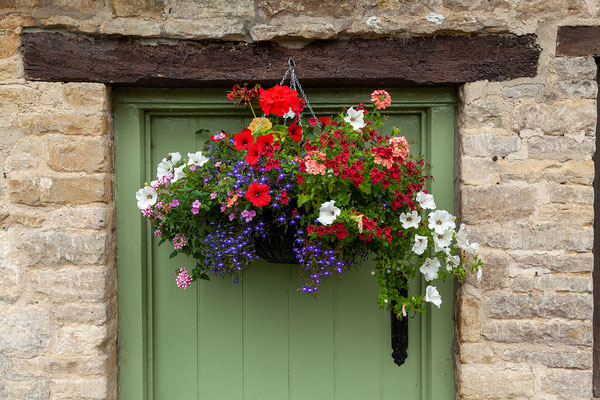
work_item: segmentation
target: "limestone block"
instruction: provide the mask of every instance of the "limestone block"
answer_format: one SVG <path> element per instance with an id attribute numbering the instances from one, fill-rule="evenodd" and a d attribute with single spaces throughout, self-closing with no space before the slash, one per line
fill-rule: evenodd
<path id="1" fill-rule="evenodd" d="M 5 14 L 0 17 L 0 29 L 14 29 L 18 28 L 25 27 L 35 26 L 35 20 L 29 15 L 13 13 Z M 5 0 L 3 4 L 7 1 Z"/>
<path id="2" fill-rule="evenodd" d="M 478 254 L 480 257 L 486 264 L 482 269 L 482 277 L 480 283 L 476 278 L 467 280 L 467 282 L 472 285 L 487 290 L 498 290 L 508 287 L 510 282 L 509 273 L 509 266 L 512 258 L 504 251 L 490 249 L 485 247 L 480 247 Z"/>
<path id="3" fill-rule="evenodd" d="M 76 375 L 82 376 L 99 375 L 105 374 L 109 360 L 108 356 L 103 353 L 98 353 L 90 356 L 78 355 L 55 355 L 42 356 L 25 359 L 17 358 L 13 360 L 13 372 L 18 375 L 53 376 Z"/>
<path id="4" fill-rule="evenodd" d="M 593 205 L 593 186 L 576 185 L 572 185 L 548 183 L 547 186 L 547 190 L 550 201 L 554 203 L 578 203 L 582 204 Z"/>
<path id="5" fill-rule="evenodd" d="M 535 98 L 539 96 L 543 91 L 545 87 L 543 84 L 531 83 L 526 83 L 522 84 L 518 84 L 513 86 L 507 86 L 503 88 L 504 93 L 507 97 L 512 98 L 529 98 L 527 97 Z"/>
<path id="6" fill-rule="evenodd" d="M 28 400 L 30 399 L 34 400 L 41 399 L 49 399 L 49 379 L 44 377 L 28 377 L 23 379 L 19 377 L 19 380 L 7 379 L 4 386 L 4 392 L 7 396 L 6 399 L 24 399 Z M 4 394 L 1 391 L 0 394 Z"/>
<path id="7" fill-rule="evenodd" d="M 487 186 L 466 186 L 461 189 L 461 199 L 462 219 L 464 223 L 469 224 L 479 223 L 485 221 L 513 221 L 530 217 L 533 213 L 536 207 L 536 192 L 534 188 L 505 185 L 500 186 L 496 185 L 491 185 Z"/>
<path id="8" fill-rule="evenodd" d="M 52 379 L 50 385 L 50 392 L 53 399 L 73 399 L 77 398 L 94 399 L 107 399 L 109 386 L 108 379 L 106 376 L 102 376 L 89 379 L 55 378 Z"/>
<path id="9" fill-rule="evenodd" d="M 161 33 L 161 26 L 160 22 L 149 20 L 142 20 L 138 18 L 114 18 L 116 19 L 111 19 L 101 24 L 99 28 L 99 32 L 105 34 L 111 34 L 128 35 L 146 37 L 159 37 Z"/>
<path id="10" fill-rule="evenodd" d="M 479 158 L 464 156 L 460 158 L 461 177 L 462 183 L 469 185 L 478 185 L 483 184 L 485 185 L 497 183 L 499 182 L 499 162 L 491 159 L 493 158 Z M 465 187 L 462 185 L 461 190 Z"/>
<path id="11" fill-rule="evenodd" d="M 94 325 L 99 326 L 105 324 L 109 320 L 110 314 L 110 305 L 107 303 L 92 304 L 86 303 L 68 303 L 64 304 L 60 304 L 53 307 L 52 312 L 58 321 L 65 323 L 77 323 Z"/>
<path id="12" fill-rule="evenodd" d="M 558 272 L 574 273 L 585 272 L 591 272 L 593 268 L 593 255 L 591 251 L 587 253 L 565 253 L 562 249 L 553 251 L 541 252 L 527 249 L 524 251 L 513 251 L 509 252 L 514 261 L 518 264 L 528 268 L 543 268 Z"/>
<path id="13" fill-rule="evenodd" d="M 237 18 L 248 19 L 255 17 L 254 1 L 250 0 L 232 0 L 225 2 L 218 0 L 205 0 L 201 1 L 193 0 L 180 0 L 171 2 L 169 15 L 174 18 L 191 19 L 201 19 L 207 17 L 219 17 L 224 16 L 233 19 Z"/>
<path id="14" fill-rule="evenodd" d="M 556 160 L 543 160 L 529 159 L 512 161 L 504 160 L 499 160 L 499 167 L 500 177 L 504 182 L 513 181 L 524 181 L 532 183 L 547 181 L 570 184 L 592 185 L 594 174 L 594 163 L 590 160 L 571 160 L 564 162 L 559 162 Z"/>
<path id="15" fill-rule="evenodd" d="M 479 99 L 465 105 L 464 109 L 465 121 L 465 127 L 471 128 L 484 126 L 487 127 L 501 127 L 505 126 L 504 119 L 510 107 L 506 103 L 506 101 L 499 97 L 487 97 L 485 98 Z"/>
<path id="16" fill-rule="evenodd" d="M 60 328 L 57 333 L 57 338 L 55 348 L 56 352 L 67 354 L 95 354 L 109 338 L 109 331 L 107 326 L 85 325 L 73 325 L 71 326 L 65 326 Z"/>
<path id="17" fill-rule="evenodd" d="M 460 383 L 458 390 L 458 398 L 466 400 L 525 399 L 533 398 L 534 388 L 534 375 L 530 370 L 525 368 L 517 369 L 509 369 L 503 364 L 499 365 L 493 364 L 474 364 L 468 364 L 460 365 L 459 369 Z"/>
<path id="18" fill-rule="evenodd" d="M 444 7 L 450 10 L 467 11 L 480 11 L 478 10 L 487 11 L 493 11 L 497 9 L 509 9 L 511 5 L 510 1 L 506 0 L 441 0 Z"/>
<path id="19" fill-rule="evenodd" d="M 52 0 L 52 4 L 58 8 L 56 13 L 65 12 L 77 12 L 86 14 L 90 15 L 95 13 L 104 7 L 104 0 Z"/>
<path id="20" fill-rule="evenodd" d="M 506 343 L 544 343 L 549 344 L 554 343 L 576 345 L 590 347 L 592 346 L 592 324 L 588 321 L 564 321 L 552 320 L 546 321 L 524 320 L 520 321 L 508 320 L 487 320 L 482 327 L 482 334 L 486 339 L 497 342 Z"/>
<path id="21" fill-rule="evenodd" d="M 595 81 L 596 75 L 596 65 L 593 57 L 589 56 L 590 57 L 556 57 L 551 60 L 551 64 L 559 79 L 564 80 L 580 80 Z"/>
<path id="22" fill-rule="evenodd" d="M 48 141 L 48 166 L 54 170 L 60 172 L 85 172 L 90 173 L 106 171 L 109 162 L 108 157 L 109 149 L 109 145 L 106 139 L 100 137 L 88 138 L 77 140 L 67 137 L 53 138 Z"/>
<path id="23" fill-rule="evenodd" d="M 90 115 L 74 114 L 60 114 L 52 115 L 32 113 L 28 114 L 19 115 L 18 122 L 19 127 L 23 128 L 26 133 L 33 134 L 42 134 L 55 133 L 69 135 L 85 135 L 98 136 L 107 134 L 108 121 L 106 114 L 94 114 Z"/>
<path id="24" fill-rule="evenodd" d="M 97 265 L 106 263 L 110 249 L 108 242 L 108 234 L 103 232 L 99 233 L 75 233 L 56 231 L 42 232 L 44 231 L 31 231 L 21 234 L 17 247 L 26 252 L 30 259 L 30 264 L 43 265 L 55 265 L 71 263 L 78 265 Z M 89 273 L 92 275 L 97 275 L 97 273 Z"/>
<path id="25" fill-rule="evenodd" d="M 484 343 L 461 343 L 460 348 L 460 362 L 464 364 L 478 363 L 483 364 L 489 364 L 493 362 L 494 358 L 494 353 L 488 344 Z"/>
<path id="26" fill-rule="evenodd" d="M 69 82 L 62 86 L 65 101 L 70 105 L 88 112 L 99 111 L 107 111 L 108 92 L 107 88 L 104 84 L 94 83 L 85 83 Z"/>
<path id="27" fill-rule="evenodd" d="M 588 11 L 587 6 L 584 0 L 555 0 L 551 2 L 544 0 L 529 0 L 525 1 L 518 1 L 516 9 L 518 19 L 537 19 L 546 20 L 569 15 L 577 16 L 578 15 L 588 15 Z"/>
<path id="28" fill-rule="evenodd" d="M 585 371 L 562 369 L 548 369 L 542 378 L 541 385 L 543 392 L 560 395 L 562 399 L 588 399 L 592 398 L 592 370 Z"/>
<path id="29" fill-rule="evenodd" d="M 86 204 L 96 202 L 107 202 L 110 197 L 111 190 L 110 181 L 106 175 L 86 175 L 82 176 L 38 177 L 26 176 L 13 179 L 9 181 L 10 200 L 16 203 L 31 205 L 41 205 L 50 203 L 61 204 Z"/>
<path id="30" fill-rule="evenodd" d="M 502 137 L 492 134 L 481 134 L 477 135 L 462 135 L 461 140 L 463 153 L 470 156 L 505 156 L 519 151 L 521 146 L 521 138 L 517 135 Z"/>
<path id="31" fill-rule="evenodd" d="M 590 226 L 593 224 L 594 214 L 593 206 L 589 205 L 575 204 L 548 204 L 540 206 L 536 220 L 539 222 L 554 223 L 560 221 L 566 226 Z"/>
<path id="32" fill-rule="evenodd" d="M 571 80 L 569 81 L 562 81 L 558 82 L 555 92 L 558 98 L 567 98 L 569 97 L 587 99 L 595 99 L 597 95 L 598 89 L 597 83 L 593 80 L 583 81 L 579 81 Z"/>
<path id="33" fill-rule="evenodd" d="M 113 216 L 112 210 L 104 207 L 70 207 L 68 208 L 62 208 L 51 212 L 48 216 L 48 227 L 53 228 L 69 228 L 92 229 L 99 230 L 110 226 Z"/>
<path id="34" fill-rule="evenodd" d="M 512 294 L 498 293 L 491 295 L 485 299 L 485 304 L 492 318 L 509 319 L 517 319 L 538 317 L 545 318 L 586 319 L 591 319 L 592 315 L 593 301 L 592 296 L 588 294 L 583 295 L 577 294 L 543 295 L 531 294 Z"/>
<path id="35" fill-rule="evenodd" d="M 136 16 L 151 17 L 159 17 L 162 15 L 166 0 L 112 0 L 111 4 L 114 14 L 118 17 L 132 17 Z"/>
<path id="36" fill-rule="evenodd" d="M 549 135 L 562 135 L 567 134 L 576 135 L 582 133 L 588 136 L 595 136 L 596 121 L 596 104 L 595 100 L 589 99 L 582 99 L 578 100 L 553 102 L 551 103 L 537 103 L 525 102 L 517 104 L 514 108 L 513 129 L 516 133 L 523 129 L 530 129 L 534 130 L 539 129 L 543 132 Z"/>
<path id="37" fill-rule="evenodd" d="M 7 58 L 0 58 L 0 83 L 6 84 L 11 83 L 22 83 L 25 81 L 24 76 L 24 69 L 22 61 L 20 54 L 16 54 Z"/>
<path id="38" fill-rule="evenodd" d="M 11 305 L 0 305 L 0 352 L 15 352 L 34 355 L 46 350 L 50 343 L 50 335 L 53 330 L 53 326 L 48 312 L 40 307 L 27 307 Z"/>
<path id="39" fill-rule="evenodd" d="M 556 274 L 549 274 L 539 275 L 532 274 L 528 275 L 519 275 L 512 279 L 510 286 L 513 291 L 530 292 L 534 290 L 550 291 L 592 293 L 592 279 L 591 275 L 583 276 L 576 276 Z"/>
<path id="40" fill-rule="evenodd" d="M 13 56 L 16 52 L 20 44 L 20 33 L 10 30 L 5 31 L 0 31 L 0 58 L 5 58 Z"/>
<path id="41" fill-rule="evenodd" d="M 318 0 L 307 0 L 300 2 L 293 0 L 272 0 L 270 1 L 262 1 L 258 3 L 260 9 L 267 17 L 273 17 L 279 14 L 288 14 L 296 16 L 304 16 L 319 17 L 326 15 L 338 18 L 352 16 L 357 10 L 357 0 L 330 0 L 326 1 Z"/>
<path id="42" fill-rule="evenodd" d="M 562 161 L 573 160 L 591 160 L 595 150 L 595 137 L 582 137 L 581 140 L 576 140 L 575 138 L 562 136 L 533 136 L 527 140 L 528 154 L 530 158 L 537 159 L 545 159 Z"/>
<path id="43" fill-rule="evenodd" d="M 516 250 L 542 250 L 551 251 L 557 249 L 563 249 L 568 251 L 583 252 L 591 251 L 593 242 L 593 232 L 591 227 L 586 227 L 577 229 L 573 228 L 566 228 L 558 225 L 513 227 L 492 224 L 488 225 L 480 225 L 470 226 L 471 240 L 492 248 Z"/>
<path id="44" fill-rule="evenodd" d="M 480 339 L 481 333 L 481 319 L 478 301 L 472 297 L 464 295 L 461 299 L 459 305 L 458 319 L 457 324 L 458 334 L 461 342 L 476 342 Z"/>
<path id="45" fill-rule="evenodd" d="M 592 367 L 592 352 L 588 349 L 583 349 L 571 346 L 566 346 L 552 347 L 528 343 L 519 345 L 517 347 L 505 349 L 502 353 L 502 359 L 511 362 L 526 364 L 539 364 L 551 368 L 588 369 Z"/>
<path id="46" fill-rule="evenodd" d="M 163 32 L 170 37 L 180 38 L 203 39 L 215 39 L 242 40 L 246 34 L 246 28 L 243 20 L 232 20 L 226 17 L 215 17 L 213 18 L 207 18 L 199 20 L 175 19 L 168 19 L 162 26 Z"/>
<path id="47" fill-rule="evenodd" d="M 108 289 L 111 284 L 109 272 L 105 269 L 79 268 L 63 268 L 58 270 L 52 269 L 38 269 L 29 271 L 28 276 L 30 280 L 32 290 L 46 295 L 56 302 L 72 301 L 85 303 L 102 301 L 106 299 L 109 294 Z"/>

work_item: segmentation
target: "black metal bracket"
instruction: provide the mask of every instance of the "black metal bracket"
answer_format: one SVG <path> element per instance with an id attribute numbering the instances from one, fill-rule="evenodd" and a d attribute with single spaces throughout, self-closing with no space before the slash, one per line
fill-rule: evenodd
<path id="1" fill-rule="evenodd" d="M 391 345 L 393 352 L 391 354 L 395 364 L 399 366 L 403 365 L 407 358 L 408 342 L 408 316 L 402 316 L 399 318 L 392 312 L 390 312 L 391 322 Z M 400 294 L 405 297 L 408 295 L 406 289 L 400 289 Z"/>

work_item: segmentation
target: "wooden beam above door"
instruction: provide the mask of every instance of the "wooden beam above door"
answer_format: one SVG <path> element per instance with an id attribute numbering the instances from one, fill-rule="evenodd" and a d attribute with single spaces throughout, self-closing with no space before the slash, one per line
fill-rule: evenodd
<path id="1" fill-rule="evenodd" d="M 96 82 L 116 85 L 166 87 L 213 87 L 245 82 L 271 84 L 279 81 L 287 67 L 288 57 L 294 57 L 299 77 L 304 86 L 416 86 L 457 84 L 482 80 L 503 81 L 521 77 L 532 77 L 536 75 L 540 49 L 536 42 L 536 36 L 504 34 L 418 37 L 334 40 L 321 40 L 312 42 L 301 48 L 289 48 L 273 42 L 259 43 L 147 39 L 127 37 L 74 34 L 51 32 L 24 32 L 22 39 L 22 49 L 26 76 L 28 80 Z"/>

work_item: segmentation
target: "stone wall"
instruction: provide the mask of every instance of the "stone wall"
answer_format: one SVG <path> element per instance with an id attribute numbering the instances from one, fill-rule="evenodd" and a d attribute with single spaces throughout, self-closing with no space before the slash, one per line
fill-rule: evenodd
<path id="1" fill-rule="evenodd" d="M 500 83 L 476 82 L 462 86 L 458 123 L 459 205 L 462 219 L 482 246 L 481 252 L 488 263 L 481 282 L 471 277 L 457 291 L 457 397 L 463 399 L 570 399 L 591 397 L 592 338 L 592 279 L 593 161 L 596 115 L 596 67 L 592 58 L 556 58 L 556 26 L 600 24 L 598 0 L 202 0 L 0 0 L 0 158 L 3 174 L 0 178 L 0 399 L 116 399 L 116 278 L 114 225 L 112 127 L 109 89 L 99 84 L 26 82 L 18 43 L 23 29 L 61 29 L 76 32 L 119 34 L 150 37 L 239 40 L 278 40 L 299 43 L 312 38 L 327 38 L 426 35 L 443 33 L 535 33 L 543 49 L 537 77 Z"/>

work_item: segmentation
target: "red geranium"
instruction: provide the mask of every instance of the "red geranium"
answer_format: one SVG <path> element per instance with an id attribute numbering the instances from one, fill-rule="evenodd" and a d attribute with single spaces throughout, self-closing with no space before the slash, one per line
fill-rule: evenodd
<path id="1" fill-rule="evenodd" d="M 258 182 L 252 182 L 249 186 L 246 193 L 246 197 L 254 206 L 261 207 L 269 203 L 271 198 L 269 194 L 271 188 L 267 185 L 262 184 Z"/>
<path id="2" fill-rule="evenodd" d="M 254 142 L 254 137 L 251 132 L 250 129 L 244 129 L 239 133 L 234 136 L 234 146 L 238 149 L 245 149 Z"/>
<path id="3" fill-rule="evenodd" d="M 261 146 L 261 150 L 263 150 L 269 146 L 273 142 L 274 138 L 272 134 L 267 134 L 269 135 L 263 135 L 258 137 L 256 141 L 256 144 Z"/>
<path id="4" fill-rule="evenodd" d="M 323 126 L 326 125 L 331 124 L 331 119 L 328 117 L 320 117 L 319 120 L 323 125 Z"/>
<path id="5" fill-rule="evenodd" d="M 260 95 L 259 102 L 265 114 L 275 114 L 280 117 L 287 113 L 290 109 L 296 113 L 300 112 L 302 108 L 302 102 L 298 95 L 298 93 L 287 86 L 277 85 L 267 90 L 260 88 Z"/>
<path id="6" fill-rule="evenodd" d="M 289 127 L 288 129 L 288 133 L 295 142 L 300 141 L 302 138 L 302 127 L 297 124 L 295 123 L 297 122 L 292 122 Z"/>

